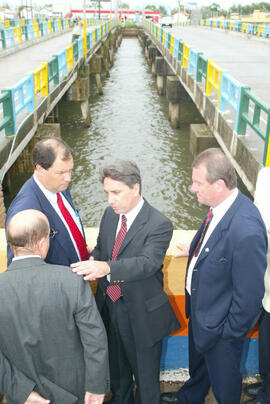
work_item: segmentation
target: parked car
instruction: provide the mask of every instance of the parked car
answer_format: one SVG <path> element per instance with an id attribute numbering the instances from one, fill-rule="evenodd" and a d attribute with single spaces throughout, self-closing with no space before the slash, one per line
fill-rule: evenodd
<path id="1" fill-rule="evenodd" d="M 164 16 L 161 20 L 161 26 L 164 27 L 171 27 L 171 29 L 173 25 L 173 21 L 171 17 L 169 16 L 165 17 Z"/>

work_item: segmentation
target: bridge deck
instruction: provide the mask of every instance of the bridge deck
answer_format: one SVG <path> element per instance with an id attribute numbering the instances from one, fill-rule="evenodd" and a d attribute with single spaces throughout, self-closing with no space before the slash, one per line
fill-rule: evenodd
<path id="1" fill-rule="evenodd" d="M 10 55 L 0 58 L 0 89 L 7 87 L 14 86 L 23 79 L 25 74 L 31 72 L 40 67 L 41 62 L 48 62 L 54 54 L 57 54 L 71 44 L 72 32 L 70 31 L 61 35 L 47 40 L 43 42 L 39 42 L 27 48 Z M 94 27 L 90 27 L 87 31 L 91 31 Z"/>
<path id="2" fill-rule="evenodd" d="M 202 51 L 205 57 L 213 60 L 220 68 L 229 72 L 233 78 L 237 79 L 240 83 L 245 84 L 250 86 L 254 94 L 270 105 L 270 77 L 269 73 L 270 59 L 270 39 L 256 38 L 249 35 L 236 32 L 223 31 L 219 29 L 191 26 L 177 27 L 172 29 L 173 34 L 186 42 L 190 47 L 194 47 L 198 51 Z"/>

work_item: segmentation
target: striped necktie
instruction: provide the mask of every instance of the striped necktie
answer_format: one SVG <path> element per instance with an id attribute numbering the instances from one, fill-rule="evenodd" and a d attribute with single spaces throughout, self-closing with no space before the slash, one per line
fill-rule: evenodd
<path id="1" fill-rule="evenodd" d="M 122 215 L 121 227 L 116 237 L 112 253 L 112 260 L 116 260 L 117 258 L 118 253 L 122 243 L 126 235 L 127 231 L 127 219 L 125 215 Z M 106 288 L 106 293 L 114 303 L 115 302 L 122 296 L 120 285 L 111 285 Z"/>
<path id="2" fill-rule="evenodd" d="M 207 216 L 205 220 L 203 229 L 199 240 L 193 254 L 196 258 L 198 256 L 199 252 L 205 236 L 206 232 L 213 217 L 212 209 L 213 208 L 209 209 Z"/>
<path id="3" fill-rule="evenodd" d="M 84 238 L 80 230 L 71 215 L 68 210 L 65 206 L 61 196 L 60 193 L 57 193 L 57 203 L 60 210 L 68 226 L 79 251 L 80 257 L 82 261 L 87 260 L 88 260 L 88 256 L 89 256 L 86 243 Z"/>

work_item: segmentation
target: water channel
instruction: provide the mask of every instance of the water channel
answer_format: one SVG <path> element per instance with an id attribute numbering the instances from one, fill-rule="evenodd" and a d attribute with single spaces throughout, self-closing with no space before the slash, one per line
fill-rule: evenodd
<path id="1" fill-rule="evenodd" d="M 84 128 L 79 104 L 74 102 L 61 101 L 59 108 L 60 113 L 61 135 L 73 149 L 73 153 L 75 166 L 71 186 L 71 192 L 75 204 L 79 209 L 82 220 L 86 227 L 98 227 L 103 211 L 107 204 L 103 188 L 98 179 L 98 170 L 104 163 L 111 162 L 118 158 L 130 159 L 136 162 L 140 168 L 142 177 L 142 191 L 144 197 L 172 220 L 175 229 L 196 229 L 205 215 L 207 208 L 198 204 L 194 195 L 190 193 L 189 188 L 191 181 L 191 158 L 189 150 L 189 123 L 203 123 L 202 117 L 190 102 L 183 109 L 183 118 L 180 129 L 172 129 L 168 120 L 168 102 L 165 96 L 158 96 L 155 80 L 145 59 L 139 40 L 135 39 L 123 39 L 121 46 L 115 55 L 115 63 L 111 70 L 109 78 L 103 78 L 103 85 L 104 95 L 99 96 L 93 79 L 91 77 L 91 90 L 90 103 L 92 122 L 89 128 Z M 10 194 L 6 198 L 6 207 L 14 196 Z"/>
<path id="2" fill-rule="evenodd" d="M 205 208 L 198 205 L 195 198 L 189 191 L 191 174 L 189 148 L 189 124 L 182 124 L 181 129 L 173 130 L 168 120 L 168 103 L 165 96 L 158 95 L 154 78 L 146 61 L 139 40 L 135 39 L 123 39 L 121 46 L 115 55 L 115 62 L 113 67 L 110 71 L 110 77 L 103 82 L 104 96 L 99 96 L 93 79 L 91 83 L 91 95 L 90 99 L 92 120 L 90 128 L 83 128 L 80 110 L 75 103 L 62 102 L 60 114 L 62 137 L 73 147 L 75 166 L 71 188 L 73 198 L 80 211 L 83 221 L 88 226 L 98 226 L 106 201 L 102 186 L 98 180 L 98 170 L 101 165 L 119 158 L 131 159 L 137 163 L 141 171 L 143 196 L 172 220 L 175 229 L 196 229 L 205 213 Z M 202 122 L 199 112 L 194 118 L 194 122 Z"/>

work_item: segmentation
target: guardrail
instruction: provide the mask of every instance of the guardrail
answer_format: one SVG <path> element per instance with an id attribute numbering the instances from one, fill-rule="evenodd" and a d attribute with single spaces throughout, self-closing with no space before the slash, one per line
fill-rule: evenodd
<path id="1" fill-rule="evenodd" d="M 45 36 L 52 34 L 52 33 L 64 31 L 70 28 L 71 24 L 71 20 L 69 19 L 58 18 L 53 20 L 43 21 L 40 19 L 36 19 L 24 21 L 23 19 L 23 24 L 18 24 L 10 25 L 9 19 L 4 22 L 0 23 L 0 40 L 2 45 L 1 49 L 4 49 L 12 47 L 26 41 Z M 96 25 L 96 19 L 87 19 L 87 26 Z"/>
<path id="2" fill-rule="evenodd" d="M 189 73 L 194 76 L 195 81 L 201 83 L 206 95 L 212 95 L 214 89 L 217 97 L 216 107 L 221 111 L 230 109 L 234 114 L 234 130 L 237 135 L 246 135 L 248 128 L 260 137 L 264 143 L 263 159 L 262 164 L 265 166 L 270 166 L 270 146 L 269 142 L 270 128 L 270 107 L 264 103 L 261 99 L 253 94 L 250 87 L 237 81 L 226 71 L 216 65 L 214 61 L 204 57 L 203 52 L 200 52 L 190 46 L 180 38 L 171 33 L 169 38 L 168 32 L 159 26 L 158 36 L 152 26 L 152 22 L 145 20 L 144 22 L 146 29 L 150 32 L 164 45 L 177 60 L 181 62 L 182 67 L 186 68 Z M 250 25 L 244 26 L 239 24 L 232 24 L 229 29 L 233 29 L 238 31 L 243 29 L 248 32 Z M 211 26 L 211 20 L 200 21 L 200 26 Z M 265 30 L 263 31 L 257 26 L 255 34 L 265 35 Z M 162 43 L 159 38 L 167 38 Z M 224 21 L 223 26 L 230 26 Z M 173 48 L 170 44 L 173 43 Z"/>
<path id="3" fill-rule="evenodd" d="M 83 44 L 84 38 L 81 36 L 74 42 L 57 54 L 52 56 L 51 60 L 47 63 L 41 63 L 41 66 L 33 72 L 26 75 L 24 79 L 19 83 L 11 88 L 6 88 L 1 90 L 0 99 L 0 113 L 2 111 L 0 125 L 0 131 L 4 130 L 6 136 L 15 135 L 17 128 L 18 115 L 23 111 L 33 112 L 37 102 L 37 96 L 46 97 L 50 91 L 50 85 L 57 85 L 65 78 L 82 57 L 87 57 L 87 52 L 104 36 L 117 24 L 109 21 L 96 28 L 91 32 L 86 33 L 85 43 L 86 45 L 86 51 L 84 54 Z"/>

